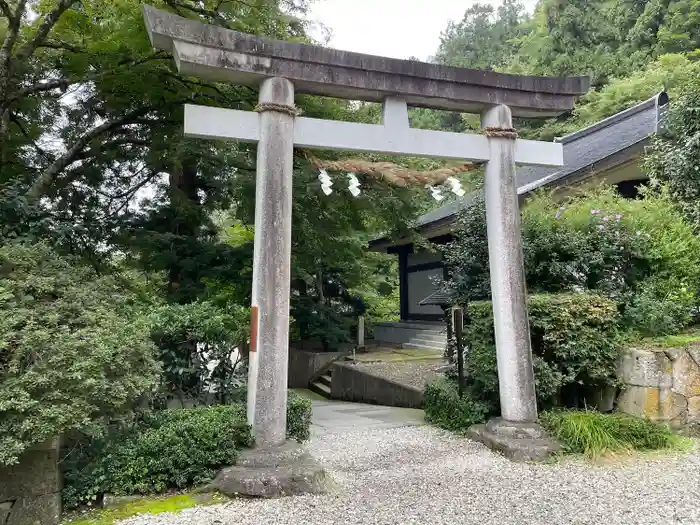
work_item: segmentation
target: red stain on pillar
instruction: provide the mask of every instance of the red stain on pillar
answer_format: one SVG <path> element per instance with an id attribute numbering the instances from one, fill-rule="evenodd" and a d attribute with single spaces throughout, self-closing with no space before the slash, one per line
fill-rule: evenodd
<path id="1" fill-rule="evenodd" d="M 259 317 L 259 313 L 258 306 L 251 306 L 251 323 L 250 346 L 250 352 L 256 352 L 257 350 L 258 327 Z"/>

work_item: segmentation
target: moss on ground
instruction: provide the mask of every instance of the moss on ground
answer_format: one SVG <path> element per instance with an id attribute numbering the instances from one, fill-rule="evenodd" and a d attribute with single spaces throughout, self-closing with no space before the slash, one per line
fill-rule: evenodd
<path id="1" fill-rule="evenodd" d="M 169 512 L 176 512 L 196 506 L 217 504 L 228 500 L 223 496 L 218 494 L 193 495 L 189 494 L 181 494 L 173 496 L 142 498 L 104 509 L 90 511 L 86 513 L 74 514 L 64 521 L 62 525 L 113 525 L 116 521 L 124 519 L 140 514 L 157 514 Z"/>

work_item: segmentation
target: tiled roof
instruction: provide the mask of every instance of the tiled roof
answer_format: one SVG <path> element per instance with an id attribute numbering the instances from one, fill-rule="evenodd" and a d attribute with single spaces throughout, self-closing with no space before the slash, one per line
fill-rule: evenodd
<path id="1" fill-rule="evenodd" d="M 432 305 L 439 306 L 451 305 L 453 300 L 454 295 L 451 291 L 439 289 L 422 300 L 419 303 L 420 306 L 428 306 Z"/>

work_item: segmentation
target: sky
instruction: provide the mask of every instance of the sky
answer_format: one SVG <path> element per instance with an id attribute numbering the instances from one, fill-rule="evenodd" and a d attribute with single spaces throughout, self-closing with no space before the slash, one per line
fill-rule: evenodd
<path id="1" fill-rule="evenodd" d="M 315 22 L 321 22 L 331 30 L 332 34 L 329 46 L 337 49 L 402 59 L 414 57 L 425 61 L 436 52 L 440 42 L 440 34 L 446 27 L 449 20 L 460 21 L 466 10 L 478 0 L 315 0 L 308 18 Z M 523 0 L 531 11 L 537 0 Z M 499 4 L 500 0 L 480 0 L 481 3 Z"/>

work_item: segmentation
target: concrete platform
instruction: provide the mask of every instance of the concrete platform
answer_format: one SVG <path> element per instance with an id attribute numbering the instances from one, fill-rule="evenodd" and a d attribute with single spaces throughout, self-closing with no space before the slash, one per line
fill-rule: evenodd
<path id="1" fill-rule="evenodd" d="M 364 363 L 377 362 L 405 362 L 419 360 L 439 360 L 443 359 L 443 355 L 442 351 L 433 349 L 424 349 L 426 348 L 416 349 L 382 347 L 367 353 L 360 354 L 356 354 L 355 361 Z"/>
<path id="2" fill-rule="evenodd" d="M 399 428 L 409 426 L 419 426 L 426 425 L 423 410 L 417 409 L 390 407 L 335 401 L 313 401 L 312 435 L 316 436 L 328 433 L 341 433 L 362 430 Z"/>

